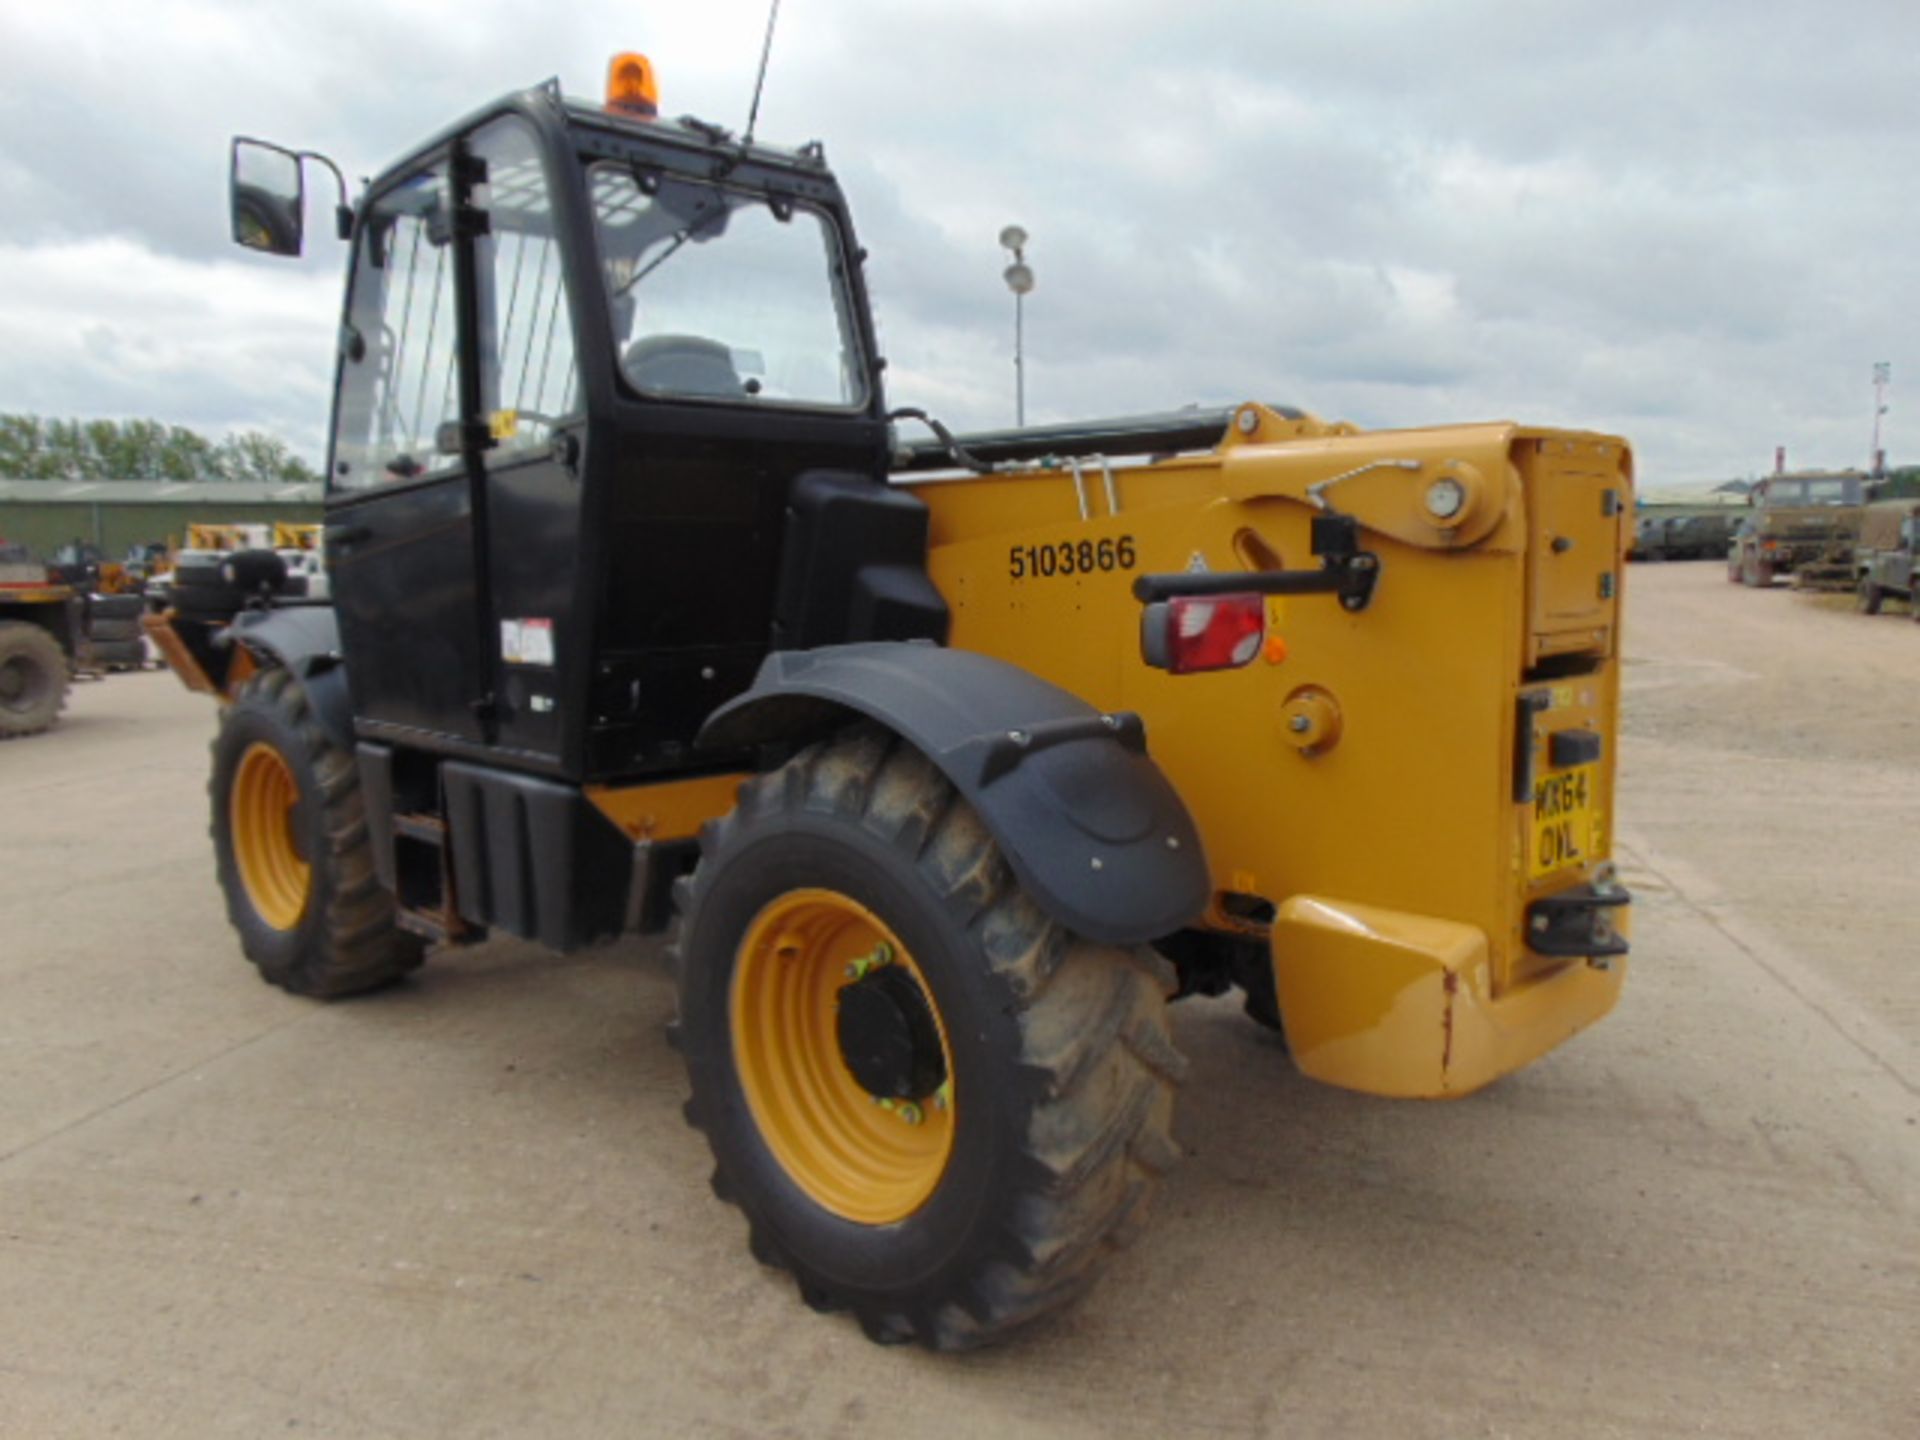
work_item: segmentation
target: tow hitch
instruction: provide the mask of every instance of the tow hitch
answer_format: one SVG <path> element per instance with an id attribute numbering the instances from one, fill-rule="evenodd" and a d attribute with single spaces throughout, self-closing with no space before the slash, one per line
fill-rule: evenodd
<path id="1" fill-rule="evenodd" d="M 1593 883 L 1580 885 L 1534 901 L 1527 909 L 1527 946 L 1538 954 L 1556 957 L 1585 957 L 1594 968 L 1607 969 L 1612 957 L 1629 953 L 1629 942 L 1613 925 L 1610 910 L 1630 904 L 1631 896 L 1625 888 L 1608 878 Z"/>

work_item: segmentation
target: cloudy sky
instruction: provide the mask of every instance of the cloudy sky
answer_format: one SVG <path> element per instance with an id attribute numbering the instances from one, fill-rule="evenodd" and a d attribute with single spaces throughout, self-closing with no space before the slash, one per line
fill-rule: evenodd
<path id="1" fill-rule="evenodd" d="M 1914 0 L 1626 5 L 1616 0 L 784 0 L 759 129 L 766 140 L 824 139 L 866 243 L 892 401 L 925 405 L 962 429 L 1012 421 L 1012 313 L 995 236 L 1009 220 L 1027 227 L 1038 286 L 1027 307 L 1029 418 L 1040 422 L 1259 397 L 1376 428 L 1500 417 L 1618 431 L 1636 442 L 1643 481 L 1654 486 L 1762 472 L 1781 443 L 1795 465 L 1865 465 L 1871 440 L 1873 362 L 1894 366 L 1885 440 L 1894 464 L 1920 460 L 1920 209 L 1913 164 L 1920 151 L 1920 4 Z M 472 0 L 0 0 L 0 411 L 158 418 L 216 431 L 257 425 L 316 455 L 322 444 L 343 250 L 324 232 L 301 263 L 246 256 L 226 239 L 226 137 L 243 132 L 327 151 L 355 178 L 494 94 L 557 76 L 571 93 L 597 95 L 610 52 L 639 47 L 656 59 L 665 112 L 743 123 L 766 15 L 766 0 L 661 4 Z"/>

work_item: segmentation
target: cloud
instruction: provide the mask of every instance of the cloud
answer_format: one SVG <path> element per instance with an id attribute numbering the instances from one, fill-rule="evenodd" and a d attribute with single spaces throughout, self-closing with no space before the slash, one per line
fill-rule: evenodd
<path id="1" fill-rule="evenodd" d="M 339 302 L 336 277 L 313 272 L 290 275 L 241 254 L 214 264 L 158 255 L 128 239 L 107 238 L 67 244 L 0 244 L 0 273 L 9 277 L 8 299 L 0 308 L 0 391 L 6 410 L 54 415 L 150 416 L 220 434 L 234 428 L 262 428 L 278 434 L 311 457 L 322 452 Z"/>
<path id="2" fill-rule="evenodd" d="M 856 206 L 895 401 L 924 403 L 963 427 L 1012 419 L 1012 305 L 994 236 L 1010 220 L 1027 226 L 1039 285 L 1027 304 L 1029 416 L 1042 421 L 1258 396 L 1379 427 L 1506 416 L 1628 433 L 1649 478 L 1700 479 L 1765 468 L 1777 442 L 1809 464 L 1864 463 L 1873 361 L 1892 360 L 1897 382 L 1920 371 L 1911 325 L 1920 289 L 1904 247 L 1920 216 L 1895 162 L 1920 141 L 1907 73 L 1920 22 L 1912 4 L 1872 0 L 1835 13 L 1708 1 L 1644 13 L 1590 0 L 1525 1 L 1307 0 L 1295 5 L 998 0 L 813 0 L 784 7 L 760 130 L 780 142 L 822 137 Z M 97 0 L 85 7 L 13 7 L 0 18 L 0 239 L 11 282 L 0 296 L 7 407 L 262 424 L 313 454 L 325 419 L 340 251 L 322 241 L 316 265 L 264 268 L 227 246 L 223 187 L 227 136 L 241 130 L 327 150 L 359 177 L 493 95 L 553 75 L 592 95 L 613 49 L 647 48 L 659 63 L 666 110 L 743 123 L 766 13 L 764 0 L 638 11 L 608 2 L 542 10 L 500 0 L 329 0 L 276 8 L 208 0 Z M 1887 434 L 1901 457 L 1899 391 Z"/>

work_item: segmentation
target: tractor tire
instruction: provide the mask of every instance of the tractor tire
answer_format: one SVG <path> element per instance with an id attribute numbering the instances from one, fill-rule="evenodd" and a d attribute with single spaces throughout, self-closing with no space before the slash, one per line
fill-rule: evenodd
<path id="1" fill-rule="evenodd" d="M 377 883 L 355 761 L 327 737 L 309 706 L 305 692 L 289 673 L 275 668 L 250 679 L 223 712 L 212 748 L 211 829 L 220 883 L 244 952 L 264 980 L 296 994 L 329 998 L 377 988 L 415 969 L 423 960 L 423 942 L 397 927 L 394 897 Z"/>
<path id="2" fill-rule="evenodd" d="M 174 609 L 183 615 L 206 620 L 229 619 L 245 606 L 247 595 L 241 588 L 226 577 L 221 560 L 196 559 L 179 563 L 169 579 L 169 597 Z"/>
<path id="3" fill-rule="evenodd" d="M 88 638 L 95 643 L 106 642 L 119 642 L 138 639 L 142 633 L 139 620 L 135 618 L 95 618 L 89 621 L 87 628 Z"/>
<path id="4" fill-rule="evenodd" d="M 43 627 L 24 621 L 0 621 L 0 740 L 17 738 L 45 731 L 53 725 L 65 703 L 70 674 L 68 659 L 59 642 Z"/>
<path id="5" fill-rule="evenodd" d="M 176 585 L 171 592 L 171 604 L 174 611 L 184 618 L 219 623 L 230 621 L 244 606 L 244 598 L 235 591 L 223 586 Z"/>
<path id="6" fill-rule="evenodd" d="M 144 640 L 136 638 L 125 640 L 90 641 L 86 652 L 93 667 L 111 670 L 139 669 L 145 664 L 147 656 Z"/>
<path id="7" fill-rule="evenodd" d="M 1186 1066 L 1167 1033 L 1164 970 L 1145 952 L 1097 945 L 1063 931 L 1024 893 L 979 817 L 923 754 L 877 727 L 861 726 L 744 785 L 736 810 L 704 831 L 699 866 L 675 886 L 679 1018 L 671 1034 L 690 1072 L 687 1118 L 710 1143 L 715 1194 L 745 1212 L 753 1255 L 794 1275 L 802 1299 L 816 1310 L 851 1310 L 870 1340 L 952 1350 L 981 1346 L 1077 1297 L 1144 1222 L 1153 1190 L 1180 1153 L 1171 1136 L 1172 1099 Z"/>
<path id="8" fill-rule="evenodd" d="M 1882 608 L 1883 592 L 1870 576 L 1861 576 L 1856 591 L 1856 606 L 1860 613 L 1868 615 L 1878 614 Z"/>
<path id="9" fill-rule="evenodd" d="M 137 594 L 115 594 L 111 595 L 94 595 L 89 599 L 87 612 L 89 623 L 95 625 L 102 621 L 137 620 L 143 607 L 142 597 Z"/>
<path id="10" fill-rule="evenodd" d="M 227 583 L 223 577 L 220 558 L 199 558 L 190 560 L 179 560 L 171 574 L 171 583 L 176 587 L 227 588 Z"/>

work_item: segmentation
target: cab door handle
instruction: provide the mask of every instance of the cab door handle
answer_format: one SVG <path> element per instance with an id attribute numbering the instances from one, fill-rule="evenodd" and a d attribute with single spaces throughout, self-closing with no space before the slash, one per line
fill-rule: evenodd
<path id="1" fill-rule="evenodd" d="M 324 538 L 328 546 L 349 546 L 372 537 L 372 532 L 369 527 L 359 524 L 327 525 L 324 529 Z"/>

